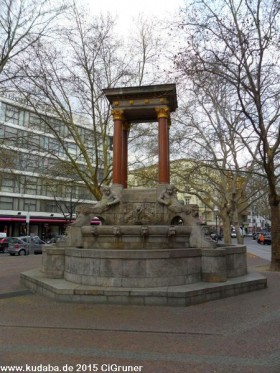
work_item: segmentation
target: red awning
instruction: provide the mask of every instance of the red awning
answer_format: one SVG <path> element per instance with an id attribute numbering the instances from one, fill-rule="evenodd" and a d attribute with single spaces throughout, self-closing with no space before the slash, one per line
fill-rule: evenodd
<path id="1" fill-rule="evenodd" d="M 67 223 L 65 219 L 63 218 L 59 219 L 43 218 L 34 218 L 30 217 L 30 223 L 61 223 L 65 224 Z M 25 223 L 26 222 L 26 218 L 14 217 L 0 217 L 0 221 L 9 222 L 21 222 Z"/>

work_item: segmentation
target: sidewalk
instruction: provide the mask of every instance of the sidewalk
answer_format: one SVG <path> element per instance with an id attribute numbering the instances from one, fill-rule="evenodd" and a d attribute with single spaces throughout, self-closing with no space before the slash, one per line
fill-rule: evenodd
<path id="1" fill-rule="evenodd" d="M 119 372 L 134 371 L 150 373 L 237 372 L 280 373 L 280 299 L 279 295 L 280 281 L 280 273 L 268 271 L 268 262 L 248 253 L 248 263 L 249 271 L 259 271 L 268 278 L 268 288 L 263 290 L 189 307 L 132 306 L 116 305 L 101 305 L 57 303 L 47 298 L 34 294 L 23 288 L 19 281 L 20 272 L 40 266 L 42 256 L 16 257 L 0 256 L 0 308 L 1 312 L 0 329 L 0 372 L 16 364 L 23 371 L 54 371 L 59 370 L 69 372 Z"/>

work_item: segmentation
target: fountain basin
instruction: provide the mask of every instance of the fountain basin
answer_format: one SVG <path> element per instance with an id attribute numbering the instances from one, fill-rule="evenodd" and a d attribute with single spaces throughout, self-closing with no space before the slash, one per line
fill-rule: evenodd
<path id="1" fill-rule="evenodd" d="M 127 287 L 140 288 L 185 285 L 202 281 L 207 282 L 225 282 L 229 278 L 245 275 L 247 271 L 245 246 L 233 246 L 206 250 L 195 248 L 169 249 L 165 248 L 154 250 L 113 250 L 66 248 L 45 248 L 43 252 L 43 260 L 42 273 L 49 278 L 62 278 L 73 283 L 85 285 L 120 288 Z"/>

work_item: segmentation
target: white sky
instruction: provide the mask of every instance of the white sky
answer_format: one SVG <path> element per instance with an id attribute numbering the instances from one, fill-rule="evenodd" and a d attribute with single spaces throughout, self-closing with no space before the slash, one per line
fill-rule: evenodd
<path id="1" fill-rule="evenodd" d="M 92 10 L 93 14 L 104 13 L 110 12 L 113 16 L 117 16 L 118 18 L 119 27 L 124 31 L 128 31 L 139 14 L 143 14 L 145 16 L 150 17 L 154 16 L 161 19 L 170 18 L 174 14 L 178 13 L 180 7 L 184 6 L 184 0 L 88 0 L 89 5 Z"/>

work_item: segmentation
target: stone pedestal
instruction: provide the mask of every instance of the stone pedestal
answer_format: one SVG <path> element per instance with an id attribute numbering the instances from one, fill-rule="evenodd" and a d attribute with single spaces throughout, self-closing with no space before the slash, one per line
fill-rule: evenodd
<path id="1" fill-rule="evenodd" d="M 226 259 L 227 251 L 223 249 L 206 249 L 202 251 L 202 280 L 206 282 L 225 282 L 227 279 L 227 266 Z"/>
<path id="2" fill-rule="evenodd" d="M 55 279 L 64 278 L 65 264 L 65 249 L 61 248 L 47 248 L 49 249 L 44 248 L 43 251 L 42 269 L 41 270 L 44 275 L 48 278 L 53 278 Z"/>

